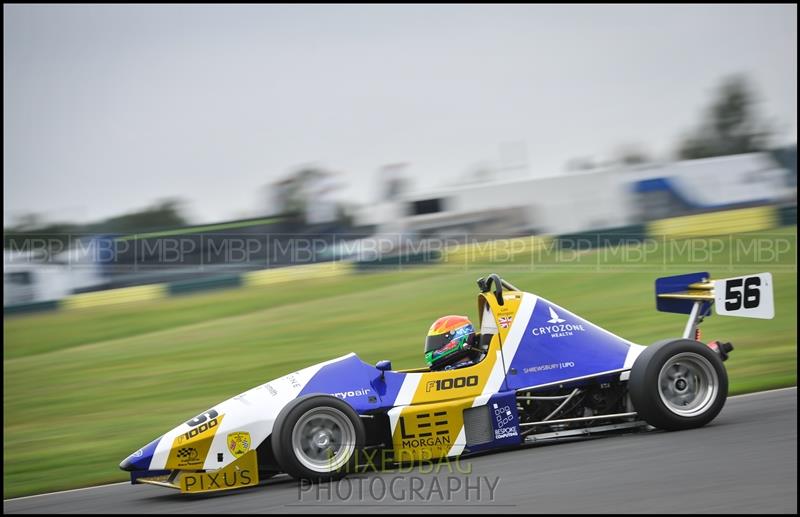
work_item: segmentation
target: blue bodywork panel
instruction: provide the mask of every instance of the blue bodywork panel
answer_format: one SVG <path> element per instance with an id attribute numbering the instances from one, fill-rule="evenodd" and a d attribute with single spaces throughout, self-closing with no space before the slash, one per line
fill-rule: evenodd
<path id="1" fill-rule="evenodd" d="M 516 392 L 512 391 L 496 393 L 488 401 L 485 407 L 488 412 L 492 427 L 492 440 L 486 443 L 469 445 L 468 452 L 478 452 L 496 448 L 519 445 L 522 441 L 521 430 L 519 426 L 519 417 L 516 402 Z"/>
<path id="2" fill-rule="evenodd" d="M 623 368 L 631 343 L 544 299 L 539 297 L 514 356 L 505 359 L 512 361 L 507 380 L 509 389 L 532 387 Z M 504 354 L 509 353 L 504 346 Z"/>
<path id="3" fill-rule="evenodd" d="M 686 300 L 662 298 L 657 297 L 661 294 L 681 292 L 687 291 L 689 285 L 696 282 L 700 282 L 710 277 L 709 272 L 698 272 L 695 273 L 658 278 L 655 283 L 656 299 L 656 307 L 658 311 L 685 314 L 690 314 L 695 302 L 692 300 Z M 702 314 L 710 316 L 710 302 L 703 302 L 700 314 Z"/>
<path id="4" fill-rule="evenodd" d="M 360 413 L 391 407 L 399 391 L 404 375 L 386 371 L 385 377 L 397 382 L 387 383 L 385 379 L 381 379 L 383 373 L 374 366 L 366 363 L 357 356 L 353 355 L 345 359 L 324 366 L 308 383 L 303 389 L 299 396 L 316 393 L 323 393 L 335 396 L 345 401 Z"/>

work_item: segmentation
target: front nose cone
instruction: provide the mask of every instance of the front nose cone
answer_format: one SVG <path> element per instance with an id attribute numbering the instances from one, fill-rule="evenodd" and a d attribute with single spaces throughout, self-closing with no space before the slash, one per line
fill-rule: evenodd
<path id="1" fill-rule="evenodd" d="M 119 468 L 126 471 L 133 471 L 150 470 L 150 465 L 153 454 L 161 438 L 159 437 L 142 448 L 133 453 L 120 463 Z"/>

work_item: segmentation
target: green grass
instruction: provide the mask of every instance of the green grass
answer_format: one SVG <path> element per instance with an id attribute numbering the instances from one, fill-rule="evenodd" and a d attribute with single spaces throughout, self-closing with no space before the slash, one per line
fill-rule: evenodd
<path id="1" fill-rule="evenodd" d="M 730 339 L 736 347 L 728 363 L 731 394 L 796 384 L 796 226 L 765 235 L 736 236 L 743 242 L 790 242 L 790 248 L 760 261 L 750 260 L 741 249 L 733 266 L 724 248 L 736 250 L 737 242 L 724 237 L 719 253 L 698 258 L 669 241 L 611 250 L 589 251 L 559 256 L 554 248 L 468 264 L 461 262 L 349 277 L 302 281 L 292 285 L 245 288 L 100 308 L 11 317 L 4 319 L 4 498 L 127 479 L 116 465 L 129 453 L 175 425 L 222 400 L 295 369 L 353 351 L 369 362 L 390 358 L 396 368 L 421 366 L 423 338 L 431 321 L 442 314 L 461 313 L 476 317 L 476 278 L 495 271 L 519 287 L 546 297 L 629 339 L 645 344 L 681 333 L 686 317 L 654 311 L 653 280 L 659 276 L 708 269 L 715 278 L 770 270 L 774 275 L 776 318 L 768 321 L 712 316 L 703 325 L 704 339 Z M 638 253 L 644 261 L 621 255 Z"/>

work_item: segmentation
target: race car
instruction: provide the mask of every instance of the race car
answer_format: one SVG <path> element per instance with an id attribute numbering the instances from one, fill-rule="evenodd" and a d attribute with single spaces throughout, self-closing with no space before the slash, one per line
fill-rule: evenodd
<path id="1" fill-rule="evenodd" d="M 774 312 L 770 272 L 712 281 L 707 271 L 656 279 L 656 309 L 689 315 L 682 337 L 663 340 L 645 347 L 611 333 L 551 301 L 519 289 L 495 274 L 479 279 L 478 314 L 494 321 L 479 323 L 479 340 L 487 352 L 479 362 L 459 369 L 432 371 L 427 368 L 394 371 L 389 360 L 367 365 L 353 353 L 294 372 L 261 385 L 214 406 L 140 448 L 120 463 L 120 468 L 130 472 L 132 483 L 145 483 L 177 489 L 185 493 L 210 492 L 258 485 L 263 480 L 279 473 L 314 481 L 338 479 L 362 466 L 365 459 L 379 457 L 392 464 L 436 460 L 550 440 L 653 427 L 669 431 L 701 427 L 715 418 L 727 399 L 728 381 L 724 363 L 734 346 L 726 342 L 701 343 L 698 328 L 715 305 L 717 314 L 772 319 Z"/>

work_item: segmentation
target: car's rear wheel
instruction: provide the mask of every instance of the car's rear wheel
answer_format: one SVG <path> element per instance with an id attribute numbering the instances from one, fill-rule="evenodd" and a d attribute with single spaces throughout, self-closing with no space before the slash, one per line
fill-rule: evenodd
<path id="1" fill-rule="evenodd" d="M 652 426 L 667 430 L 679 430 L 703 426 L 715 418 L 722 408 L 727 398 L 728 382 L 726 370 L 718 354 L 700 342 L 686 339 L 672 339 L 658 342 L 646 348 L 635 361 L 630 375 L 629 388 L 632 403 L 639 416 Z"/>
<path id="2" fill-rule="evenodd" d="M 313 395 L 297 399 L 291 403 L 281 412 L 276 420 L 272 436 L 272 447 L 276 458 L 282 469 L 293 477 L 315 480 L 337 479 L 354 470 L 358 450 L 363 447 L 365 436 L 364 427 L 357 413 L 348 404 L 337 398 L 325 395 Z"/>

